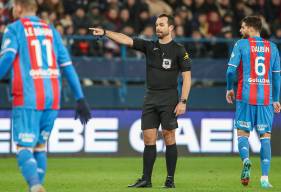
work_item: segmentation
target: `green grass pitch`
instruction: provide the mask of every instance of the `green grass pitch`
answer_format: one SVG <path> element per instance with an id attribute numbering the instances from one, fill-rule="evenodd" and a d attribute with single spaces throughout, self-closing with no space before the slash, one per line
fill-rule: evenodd
<path id="1" fill-rule="evenodd" d="M 262 190 L 259 184 L 260 172 L 259 157 L 252 158 L 253 167 L 251 181 L 248 187 L 243 187 L 240 183 L 240 175 L 241 165 L 240 158 L 236 157 L 179 157 L 176 175 L 176 189 L 162 189 L 161 187 L 165 179 L 166 174 L 165 165 L 165 159 L 162 157 L 157 158 L 153 174 L 153 189 L 136 189 L 126 188 L 127 184 L 134 182 L 136 178 L 140 176 L 141 170 L 141 157 L 137 158 L 102 158 L 98 157 L 92 158 L 49 158 L 48 163 L 48 169 L 45 186 L 48 192 L 123 192 L 132 191 L 141 192 L 146 191 L 150 192 L 167 191 L 165 190 L 184 192 L 238 192 L 243 191 L 247 192 L 270 191 L 281 192 L 281 157 L 273 157 L 270 178 L 270 180 L 274 187 L 269 190 Z M 19 192 L 28 191 L 25 183 L 17 168 L 15 158 L 0 158 L 0 192 Z"/>

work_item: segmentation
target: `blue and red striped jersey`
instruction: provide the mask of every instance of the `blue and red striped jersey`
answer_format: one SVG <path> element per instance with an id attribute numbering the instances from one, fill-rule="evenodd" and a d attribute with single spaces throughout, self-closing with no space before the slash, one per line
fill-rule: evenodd
<path id="1" fill-rule="evenodd" d="M 7 26 L 4 33 L 2 44 L 1 56 L 7 52 L 12 52 L 16 54 L 16 56 L 13 62 L 11 73 L 12 92 L 13 100 L 13 107 L 27 108 L 40 110 L 51 109 L 55 110 L 60 108 L 61 76 L 60 68 L 65 66 L 72 65 L 70 57 L 63 43 L 60 35 L 53 26 L 47 24 L 46 22 L 35 16 L 31 16 L 22 18 Z"/>
<path id="2" fill-rule="evenodd" d="M 280 59 L 278 50 L 275 44 L 271 42 L 260 37 L 252 37 L 254 38 L 243 39 L 239 40 L 235 45 L 230 59 L 228 65 L 230 66 L 237 67 L 238 79 L 238 83 L 236 99 L 252 105 L 267 105 L 272 104 L 272 73 L 280 73 Z"/>

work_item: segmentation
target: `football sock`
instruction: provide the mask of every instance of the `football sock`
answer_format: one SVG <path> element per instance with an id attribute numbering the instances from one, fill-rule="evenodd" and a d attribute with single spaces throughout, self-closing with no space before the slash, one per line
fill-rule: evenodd
<path id="1" fill-rule="evenodd" d="M 156 157 L 156 145 L 145 145 L 143 156 L 143 174 L 142 178 L 147 181 L 149 182 L 151 181 L 151 177 L 154 164 Z"/>
<path id="2" fill-rule="evenodd" d="M 238 146 L 239 152 L 241 159 L 243 162 L 247 159 L 249 159 L 249 144 L 248 137 L 244 136 L 239 136 L 238 139 Z"/>
<path id="3" fill-rule="evenodd" d="M 38 168 L 37 167 L 37 172 L 39 176 L 40 182 L 42 185 L 44 182 L 46 172 L 47 164 L 47 156 L 45 151 L 37 151 L 39 152 L 34 152 L 34 158 L 36 159 Z"/>
<path id="4" fill-rule="evenodd" d="M 172 144 L 174 145 L 167 145 L 166 148 L 166 155 L 165 153 L 166 161 L 166 165 L 167 169 L 168 177 L 173 178 L 175 173 L 176 166 L 178 153 L 177 152 L 177 148 L 176 144 Z"/>
<path id="5" fill-rule="evenodd" d="M 261 164 L 262 176 L 268 176 L 270 168 L 271 154 L 271 148 L 270 139 L 268 138 L 265 138 L 261 139 L 261 145 L 260 154 Z"/>
<path id="6" fill-rule="evenodd" d="M 33 156 L 33 154 L 30 150 L 26 149 L 22 149 L 24 150 L 19 151 L 17 155 L 17 159 L 18 165 L 20 168 L 21 172 L 29 186 L 30 187 L 41 183 L 40 182 L 39 177 L 37 171 L 37 165 L 36 161 Z"/>

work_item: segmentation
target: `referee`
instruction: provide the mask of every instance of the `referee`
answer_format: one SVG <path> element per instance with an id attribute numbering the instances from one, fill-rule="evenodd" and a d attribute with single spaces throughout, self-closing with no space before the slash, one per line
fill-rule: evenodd
<path id="1" fill-rule="evenodd" d="M 105 36 L 118 43 L 129 46 L 136 50 L 143 52 L 146 56 L 146 79 L 147 89 L 143 107 L 141 128 L 142 128 L 145 147 L 143 154 L 143 176 L 133 184 L 127 187 L 152 187 L 151 178 L 153 167 L 156 157 L 156 142 L 159 125 L 161 124 L 162 128 L 162 134 L 165 141 L 166 149 L 166 155 L 167 177 L 164 186 L 166 188 L 175 188 L 174 177 L 177 159 L 177 149 L 175 137 L 175 129 L 178 128 L 177 116 L 184 114 L 186 110 L 186 105 L 191 85 L 191 59 L 183 46 L 173 41 L 172 36 L 172 32 L 174 28 L 173 21 L 173 17 L 163 14 L 156 19 L 156 34 L 158 38 L 158 41 L 148 41 L 137 38 L 132 39 L 132 38 L 123 34 L 99 28 L 90 28 L 95 36 Z M 181 73 L 183 78 L 182 93 L 181 97 L 178 96 L 177 88 L 179 71 Z"/>

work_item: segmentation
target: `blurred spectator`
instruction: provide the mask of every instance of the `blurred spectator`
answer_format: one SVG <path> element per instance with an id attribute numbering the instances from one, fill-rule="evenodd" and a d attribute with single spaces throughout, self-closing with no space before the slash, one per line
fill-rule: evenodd
<path id="1" fill-rule="evenodd" d="M 216 11 L 211 11 L 208 15 L 208 26 L 209 24 L 208 30 L 208 34 L 212 36 L 217 36 L 221 31 L 222 27 L 222 23 L 221 19 L 219 15 Z"/>
<path id="2" fill-rule="evenodd" d="M 146 26 L 139 36 L 141 38 L 145 40 L 149 40 L 153 38 L 154 32 L 154 27 L 153 25 L 150 25 Z"/>
<path id="3" fill-rule="evenodd" d="M 85 12 L 83 8 L 78 8 L 75 13 L 75 14 L 72 19 L 73 19 L 73 24 L 75 29 L 82 28 L 88 28 L 90 25 L 90 23 L 88 19 L 85 14 Z"/>
<path id="4" fill-rule="evenodd" d="M 0 2 L 0 24 L 4 24 L 7 25 L 9 21 L 9 17 L 5 14 L 5 11 L 3 2 Z"/>
<path id="5" fill-rule="evenodd" d="M 230 42 L 219 42 L 214 44 L 212 49 L 213 53 L 212 53 L 213 58 L 228 58 L 232 47 L 233 47 L 233 44 Z M 219 37 L 224 38 L 226 39 L 224 40 L 231 40 L 233 37 L 232 31 L 227 29 L 224 32 L 223 30 Z"/>
<path id="6" fill-rule="evenodd" d="M 154 17 L 160 16 L 159 15 L 164 13 L 170 15 L 172 15 L 172 9 L 168 4 L 161 0 L 148 0 L 144 1 L 148 4 L 149 10 L 149 14 Z"/>
<path id="7" fill-rule="evenodd" d="M 72 54 L 75 56 L 93 56 L 93 52 L 90 41 L 88 41 L 84 39 L 76 39 L 78 40 L 74 40 L 74 42 L 72 46 Z M 87 35 L 88 30 L 85 28 L 81 26 L 80 26 L 78 30 L 77 29 L 77 34 L 81 36 L 83 36 Z"/>
<path id="8" fill-rule="evenodd" d="M 91 3 L 89 7 L 89 11 L 87 15 L 88 18 L 91 26 L 101 26 L 105 21 L 105 19 L 103 15 L 100 10 L 99 4 L 100 3 L 95 2 Z"/>
<path id="9" fill-rule="evenodd" d="M 192 33 L 191 37 L 196 41 L 193 43 L 188 43 L 187 50 L 190 55 L 191 58 L 198 58 L 207 56 L 207 51 L 206 47 L 203 43 L 199 42 L 203 37 L 201 33 L 197 30 L 194 30 Z"/>
<path id="10" fill-rule="evenodd" d="M 230 0 L 218 0 L 217 3 L 218 11 L 220 15 L 221 16 L 223 17 L 227 14 L 232 14 L 232 9 Z"/>
<path id="11" fill-rule="evenodd" d="M 197 26 L 198 25 L 197 27 L 199 31 L 203 36 L 204 37 L 208 37 L 209 29 L 209 24 L 207 20 L 207 15 L 204 13 L 200 13 L 198 17 L 198 22 Z"/>
<path id="12" fill-rule="evenodd" d="M 134 28 L 135 26 L 136 33 L 140 33 L 145 27 L 146 26 L 152 24 L 152 23 L 148 10 L 142 10 L 140 13 L 139 18 L 140 19 L 136 20 L 135 24 Z"/>
<path id="13" fill-rule="evenodd" d="M 126 26 L 131 27 L 133 26 L 133 22 L 130 18 L 130 13 L 128 9 L 127 8 L 123 8 L 122 10 L 121 8 L 120 15 L 120 29 L 122 29 L 126 27 Z"/>
<path id="14" fill-rule="evenodd" d="M 116 31 L 120 28 L 119 12 L 118 8 L 114 7 L 110 7 L 106 13 L 106 18 L 104 24 L 103 24 L 105 28 L 109 30 Z"/>

